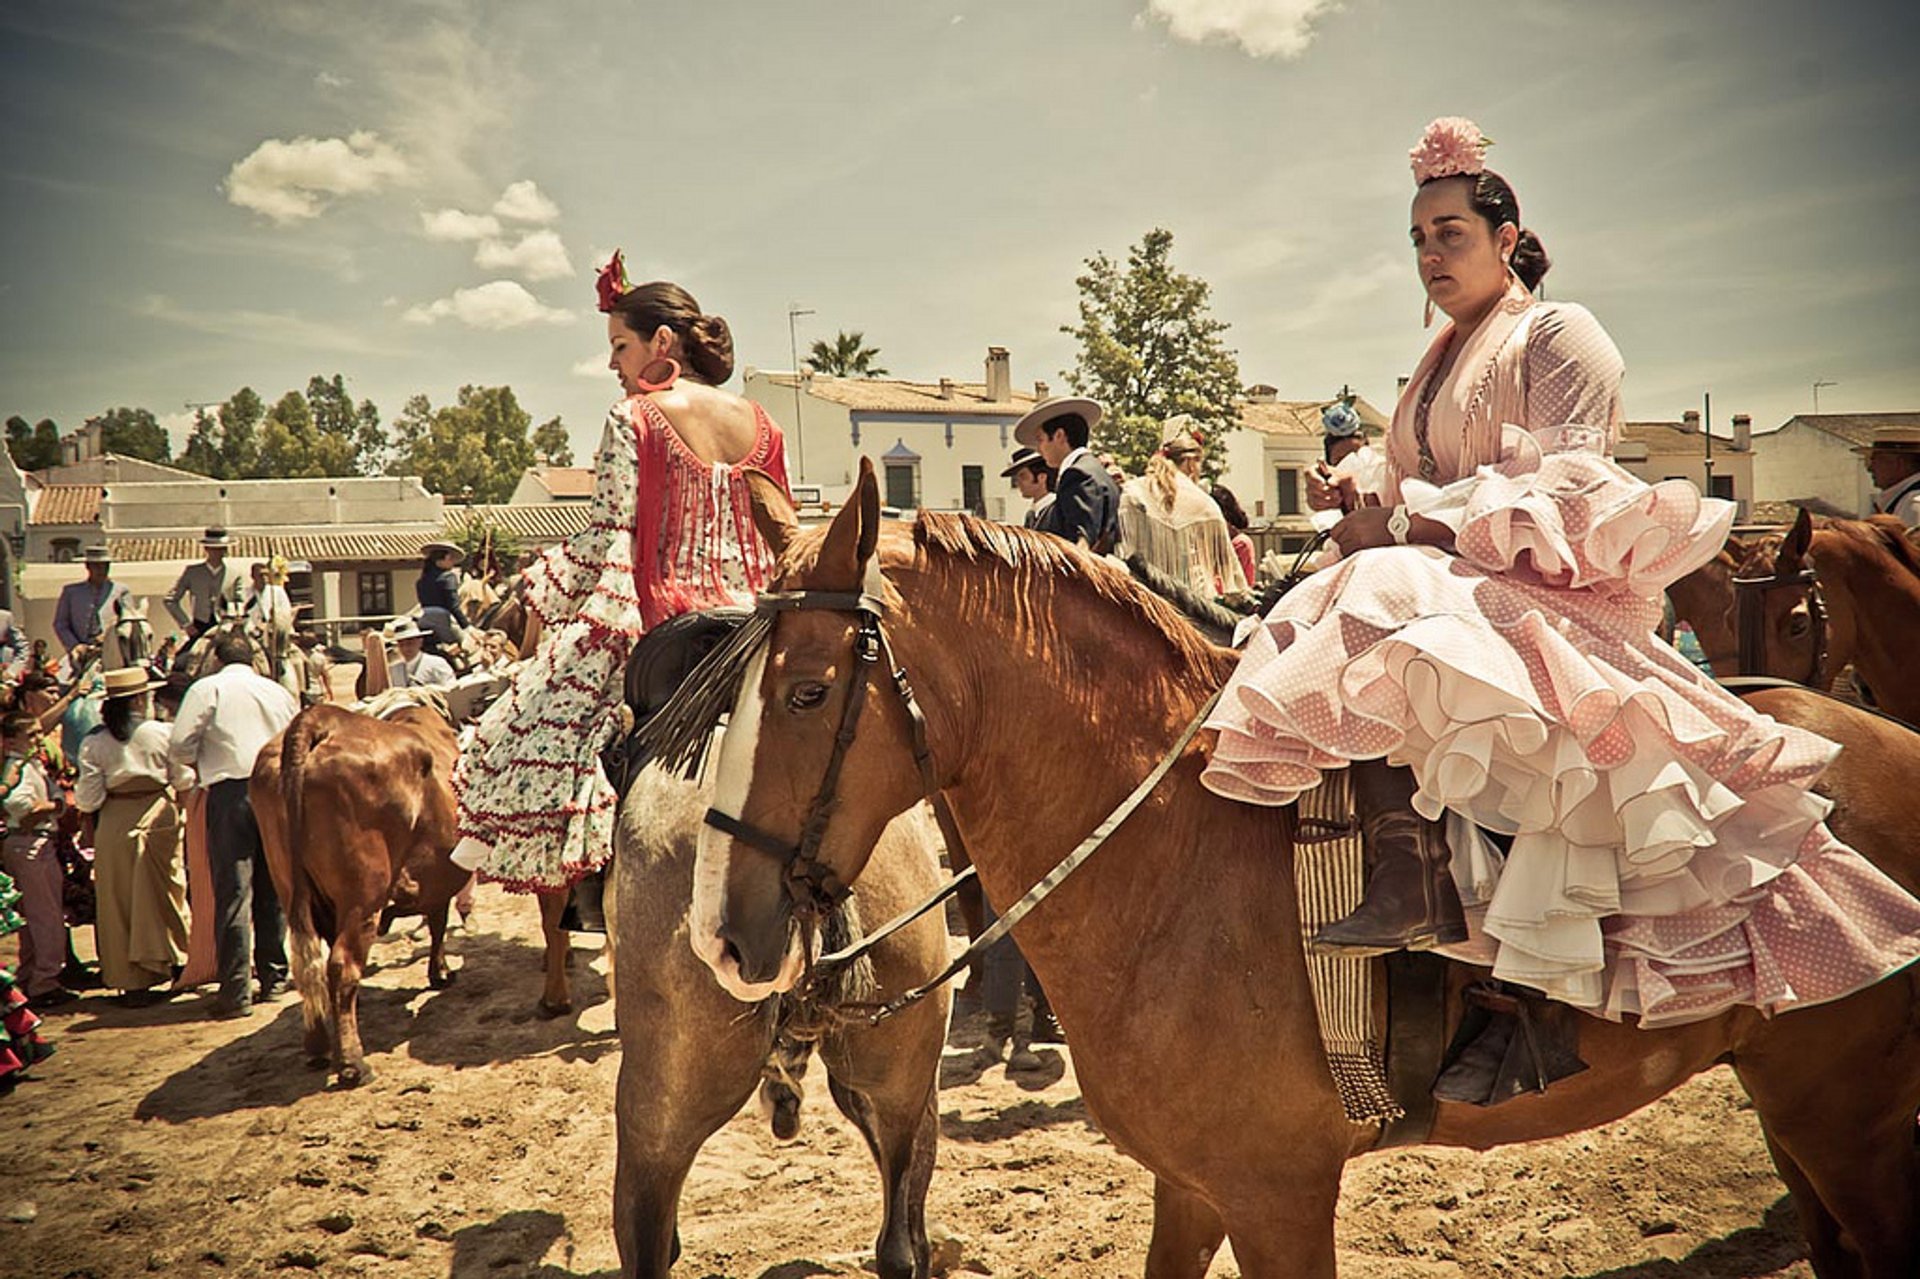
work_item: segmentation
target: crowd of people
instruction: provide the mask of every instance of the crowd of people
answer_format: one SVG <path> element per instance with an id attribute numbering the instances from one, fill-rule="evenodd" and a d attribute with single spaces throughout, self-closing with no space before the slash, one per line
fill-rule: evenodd
<path id="1" fill-rule="evenodd" d="M 1364 901 L 1312 939 L 1316 948 L 1358 955 L 1440 946 L 1514 984 L 1605 1016 L 1671 1024 L 1744 1003 L 1772 1011 L 1841 997 L 1920 957 L 1920 905 L 1829 833 L 1812 783 L 1835 746 L 1753 712 L 1654 635 L 1663 588 L 1720 550 L 1734 511 L 1683 480 L 1646 485 L 1610 460 L 1622 423 L 1620 352 L 1591 312 L 1537 296 L 1550 261 L 1470 121 L 1435 120 L 1413 151 L 1412 251 L 1429 310 L 1446 316 L 1376 448 L 1345 401 L 1325 406 L 1325 464 L 1308 478 L 1308 500 L 1329 543 L 1321 569 L 1246 629 L 1244 654 L 1209 723 L 1218 736 L 1202 781 L 1221 796 L 1263 806 L 1290 803 L 1332 771 L 1347 770 L 1367 852 Z M 729 327 L 675 283 L 631 284 L 617 252 L 596 281 L 621 400 L 609 410 L 586 530 L 526 564 L 517 581 L 526 634 L 513 652 L 474 634 L 451 543 L 427 547 L 418 586 L 422 612 L 393 633 L 392 684 L 447 685 L 452 649 L 512 667 L 512 688 L 482 715 L 452 777 L 461 820 L 454 862 L 514 891 L 556 891 L 603 872 L 618 798 L 600 760 L 621 722 L 622 668 L 641 634 L 686 611 L 752 603 L 777 566 L 752 517 L 756 483 L 788 490 L 783 434 L 763 407 L 723 388 L 735 366 Z M 238 1016 L 285 985 L 283 931 L 244 794 L 254 752 L 292 717 L 301 691 L 253 672 L 251 645 L 236 633 L 216 641 L 217 672 L 190 687 L 170 728 L 150 713 L 148 671 L 73 664 L 51 678 L 29 658 L 4 707 L 6 855 L 0 926 L 23 919 L 22 966 L 6 996 L 11 1060 L 42 1052 L 15 999 L 41 1011 L 67 1000 L 70 849 L 91 848 L 102 980 L 136 999 L 186 983 L 202 913 L 183 926 L 179 798 L 204 793 L 217 1014 Z M 1018 423 L 1007 478 L 1030 503 L 1023 524 L 1099 555 L 1136 556 L 1189 593 L 1246 605 L 1260 579 L 1242 504 L 1203 477 L 1207 442 L 1192 418 L 1170 417 L 1143 476 L 1128 477 L 1092 450 L 1104 406 L 1066 396 L 1041 403 Z M 225 531 L 208 529 L 205 563 L 185 572 L 166 604 L 190 638 L 213 632 L 236 600 L 272 639 L 294 613 L 268 567 L 248 597 L 227 564 Z M 96 645 L 128 611 L 101 547 L 60 599 L 54 627 L 70 655 Z M 1868 451 L 1879 510 L 1920 518 L 1920 436 L 1878 441 Z M 1027 985 L 1010 959 L 992 982 L 998 1025 Z M 1455 1079 L 1452 1096 L 1467 1100 L 1481 1083 Z"/>

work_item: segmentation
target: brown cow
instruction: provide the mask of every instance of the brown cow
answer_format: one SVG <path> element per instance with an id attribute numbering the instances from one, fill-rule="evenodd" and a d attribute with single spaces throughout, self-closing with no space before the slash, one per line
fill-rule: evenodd
<path id="1" fill-rule="evenodd" d="M 391 901 L 400 912 L 424 915 L 432 938 L 428 984 L 438 990 L 453 981 L 443 952 L 447 906 L 468 877 L 447 858 L 455 841 L 455 810 L 448 781 L 458 749 L 453 732 L 439 713 L 411 707 L 384 721 L 323 704 L 305 710 L 259 755 L 248 787 L 276 891 L 287 906 L 294 981 L 302 997 L 308 1056 L 317 1062 L 331 1060 L 342 1084 L 353 1085 L 368 1077 L 357 1022 L 357 987 L 383 911 Z M 321 938 L 331 941 L 323 971 Z"/>

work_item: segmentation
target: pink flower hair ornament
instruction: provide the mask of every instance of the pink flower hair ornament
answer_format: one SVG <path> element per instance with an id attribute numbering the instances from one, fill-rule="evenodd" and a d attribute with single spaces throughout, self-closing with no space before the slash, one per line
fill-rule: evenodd
<path id="1" fill-rule="evenodd" d="M 597 277 L 598 309 L 604 313 L 613 311 L 616 307 L 620 297 L 630 290 L 631 286 L 627 279 L 621 252 L 617 249 L 608 263 L 600 269 Z"/>
<path id="2" fill-rule="evenodd" d="M 1472 121 L 1462 117 L 1442 117 L 1429 122 L 1419 142 L 1409 153 L 1416 187 L 1440 178 L 1463 175 L 1476 177 L 1485 170 L 1485 151 L 1492 143 Z"/>

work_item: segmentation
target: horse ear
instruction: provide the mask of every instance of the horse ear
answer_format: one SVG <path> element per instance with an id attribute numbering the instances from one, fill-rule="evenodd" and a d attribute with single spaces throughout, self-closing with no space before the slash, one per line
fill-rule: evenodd
<path id="1" fill-rule="evenodd" d="M 867 563 L 877 545 L 880 506 L 877 483 L 871 461 L 863 456 L 860 463 L 860 475 L 852 495 L 832 521 L 818 558 L 818 569 L 823 580 L 818 584 L 829 589 L 857 590 L 863 580 Z"/>
<path id="2" fill-rule="evenodd" d="M 765 472 L 756 468 L 746 468 L 744 474 L 750 496 L 752 516 L 756 528 L 777 558 L 782 554 L 798 527 L 794 505 L 781 485 Z"/>
<path id="3" fill-rule="evenodd" d="M 1794 525 L 1783 541 L 1777 554 L 1774 567 L 1776 575 L 1800 571 L 1804 566 L 1804 558 L 1810 549 L 1812 532 L 1811 513 L 1803 506 L 1799 511 Z"/>

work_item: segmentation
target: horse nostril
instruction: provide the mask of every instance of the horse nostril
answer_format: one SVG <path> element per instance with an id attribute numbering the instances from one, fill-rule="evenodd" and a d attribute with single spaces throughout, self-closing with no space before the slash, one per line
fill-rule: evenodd
<path id="1" fill-rule="evenodd" d="M 737 969 L 744 967 L 744 961 L 738 946 L 729 938 L 723 938 L 722 949 L 722 955 L 724 959 L 731 962 Z"/>

